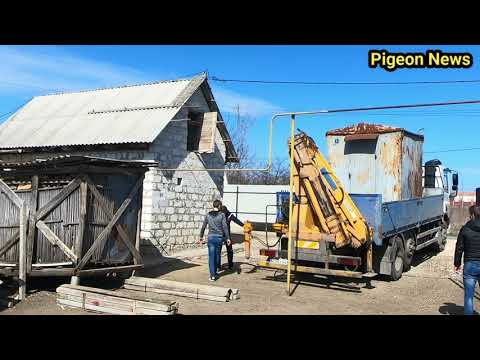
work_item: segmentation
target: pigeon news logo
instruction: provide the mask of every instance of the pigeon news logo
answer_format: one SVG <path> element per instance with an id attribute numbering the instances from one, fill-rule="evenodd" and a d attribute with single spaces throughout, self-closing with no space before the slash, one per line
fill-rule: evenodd
<path id="1" fill-rule="evenodd" d="M 451 68 L 455 69 L 472 67 L 473 63 L 473 56 L 469 53 L 448 53 L 437 50 L 429 50 L 424 53 L 391 53 L 386 50 L 370 50 L 368 54 L 368 66 L 371 68 L 375 68 L 379 67 L 391 72 L 401 68 L 409 68 L 413 69 L 424 68 L 439 68 L 446 69 Z"/>

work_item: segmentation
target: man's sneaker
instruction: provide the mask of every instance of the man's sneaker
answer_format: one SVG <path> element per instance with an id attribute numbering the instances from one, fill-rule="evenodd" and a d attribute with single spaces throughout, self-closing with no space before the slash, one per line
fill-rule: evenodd
<path id="1" fill-rule="evenodd" d="M 216 282 L 216 278 L 214 277 L 210 277 L 209 280 L 210 281 L 214 282 L 215 280 Z"/>

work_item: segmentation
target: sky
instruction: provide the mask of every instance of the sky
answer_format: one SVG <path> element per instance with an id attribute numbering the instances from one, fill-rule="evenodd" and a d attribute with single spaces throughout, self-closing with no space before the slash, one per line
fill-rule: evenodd
<path id="1" fill-rule="evenodd" d="M 186 46 L 38 46 L 0 46 L 0 122 L 9 117 L 3 115 L 21 106 L 34 96 L 61 91 L 71 91 L 188 77 L 207 70 L 214 95 L 224 117 L 229 121 L 235 119 L 237 106 L 242 118 L 250 119 L 249 142 L 257 160 L 264 161 L 268 155 L 268 123 L 275 112 L 300 111 L 480 99 L 480 84 L 416 85 L 311 85 L 257 84 L 213 81 L 213 77 L 225 79 L 344 82 L 471 80 L 480 79 L 480 46 L 352 46 L 348 45 L 328 46 L 208 46 L 204 45 Z M 480 147 L 480 105 L 459 105 L 446 107 L 395 110 L 342 114 L 320 115 L 298 118 L 297 127 L 313 137 L 326 156 L 325 131 L 361 122 L 376 123 L 401 127 L 413 132 L 424 131 L 424 161 L 437 158 L 446 166 L 459 172 L 461 191 L 471 191 L 480 186 L 480 150 L 443 152 L 447 150 Z M 468 69 L 399 69 L 393 72 L 368 67 L 368 52 L 372 49 L 385 49 L 391 52 L 424 52 L 430 49 L 438 49 L 447 52 L 470 52 L 473 56 L 473 66 Z M 281 118 L 274 127 L 274 157 L 287 158 L 287 140 L 290 132 L 288 118 Z"/>

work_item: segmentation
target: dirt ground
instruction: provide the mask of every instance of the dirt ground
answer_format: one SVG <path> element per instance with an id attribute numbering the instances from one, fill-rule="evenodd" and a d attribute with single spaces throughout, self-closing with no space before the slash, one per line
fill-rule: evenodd
<path id="1" fill-rule="evenodd" d="M 437 255 L 428 249 L 419 252 L 414 259 L 412 269 L 396 282 L 373 279 L 373 289 L 367 289 L 364 282 L 337 279 L 330 282 L 324 277 L 305 274 L 295 276 L 292 286 L 293 296 L 286 296 L 286 278 L 283 272 L 257 268 L 245 261 L 242 247 L 237 245 L 235 255 L 236 271 L 223 271 L 215 285 L 208 281 L 208 259 L 205 253 L 187 258 L 173 260 L 158 266 L 143 270 L 142 276 L 237 288 L 240 290 L 240 299 L 225 303 L 220 303 L 173 296 L 165 297 L 179 301 L 179 314 L 233 314 L 237 315 L 272 314 L 439 314 L 463 314 L 463 289 L 452 280 L 453 258 L 455 239 L 449 237 L 445 251 Z M 0 314 L 10 315 L 23 314 L 90 314 L 81 310 L 61 309 L 55 302 L 55 287 L 69 279 L 39 279 L 30 285 L 29 297 L 12 308 L 3 310 Z M 120 286 L 116 281 L 96 282 L 89 280 L 81 284 L 109 288 L 114 288 Z M 479 300 L 475 299 L 476 309 L 480 306 Z M 250 259 L 251 264 L 255 259 Z"/>

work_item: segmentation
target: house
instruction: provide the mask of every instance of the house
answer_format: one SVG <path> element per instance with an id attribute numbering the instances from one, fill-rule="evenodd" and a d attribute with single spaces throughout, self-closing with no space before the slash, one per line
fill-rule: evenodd
<path id="1" fill-rule="evenodd" d="M 157 162 L 158 167 L 151 167 L 145 176 L 143 188 L 143 210 L 141 232 L 141 249 L 143 253 L 155 252 L 170 253 L 195 245 L 203 219 L 214 199 L 223 197 L 223 170 L 227 162 L 238 162 L 237 155 L 214 98 L 206 74 L 201 74 L 192 78 L 135 85 L 56 94 L 35 97 L 0 126 L 0 162 L 22 162 L 64 155 L 85 155 L 111 159 L 128 160 L 148 160 Z M 221 169 L 208 172 L 204 169 Z"/>

